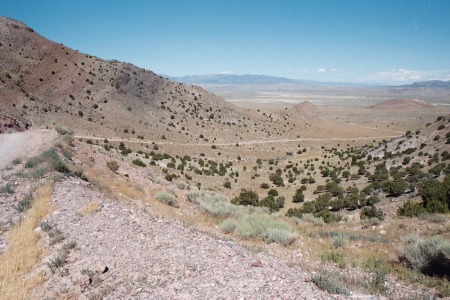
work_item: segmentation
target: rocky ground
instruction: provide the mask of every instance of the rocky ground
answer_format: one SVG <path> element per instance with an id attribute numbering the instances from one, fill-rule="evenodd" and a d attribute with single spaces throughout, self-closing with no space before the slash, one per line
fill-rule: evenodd
<path id="1" fill-rule="evenodd" d="M 100 193 L 87 188 L 85 183 L 77 179 L 70 179 L 56 184 L 53 199 L 55 210 L 48 220 L 56 227 L 63 229 L 66 241 L 75 241 L 77 245 L 66 260 L 67 264 L 61 272 L 56 272 L 41 291 L 42 298 L 53 299 L 65 295 L 80 299 L 88 299 L 97 296 L 106 299 L 288 299 L 342 299 L 342 296 L 334 296 L 322 291 L 312 283 L 310 274 L 287 265 L 274 258 L 261 253 L 256 253 L 230 241 L 224 241 L 196 230 L 188 228 L 176 221 L 163 218 L 152 212 L 152 207 L 146 206 L 139 207 L 132 203 L 127 203 L 109 199 Z M 87 213 L 89 205 L 97 209 Z"/>

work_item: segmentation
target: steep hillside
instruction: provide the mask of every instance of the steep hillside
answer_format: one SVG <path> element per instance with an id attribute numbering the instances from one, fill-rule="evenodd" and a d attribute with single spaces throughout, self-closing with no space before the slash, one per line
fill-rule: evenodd
<path id="1" fill-rule="evenodd" d="M 213 130 L 221 131 L 221 138 L 226 139 L 235 136 L 238 127 L 250 125 L 245 114 L 223 100 L 199 87 L 172 82 L 147 70 L 129 64 L 116 61 L 106 61 L 90 55 L 80 53 L 60 44 L 49 41 L 21 22 L 3 17 L 0 20 L 0 105 L 2 113 L 23 123 L 30 123 L 35 126 L 61 124 L 71 127 L 79 134 L 104 136 L 143 137 L 147 139 L 160 138 L 163 133 L 168 139 L 191 140 L 201 134 L 205 135 Z"/>
<path id="2" fill-rule="evenodd" d="M 170 81 L 148 70 L 114 60 L 108 61 L 76 51 L 46 39 L 21 22 L 0 16 L 0 105 L 3 131 L 12 131 L 25 129 L 31 127 L 52 127 L 56 125 L 63 125 L 70 128 L 79 136 L 131 140 L 159 141 L 163 140 L 179 143 L 234 143 L 251 140 L 293 139 L 303 137 L 336 138 L 335 125 L 329 121 L 325 122 L 314 116 L 303 115 L 301 119 L 278 115 L 274 116 L 235 107 L 221 98 L 197 86 Z M 360 128 L 357 132 L 352 128 L 345 126 L 338 131 L 342 138 L 386 135 L 381 132 Z"/>

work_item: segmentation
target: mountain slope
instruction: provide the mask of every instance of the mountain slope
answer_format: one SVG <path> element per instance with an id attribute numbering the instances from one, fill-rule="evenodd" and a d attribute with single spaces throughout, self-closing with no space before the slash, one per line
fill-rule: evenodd
<path id="1" fill-rule="evenodd" d="M 319 82 L 302 80 L 297 80 L 281 77 L 270 76 L 264 75 L 255 75 L 247 74 L 243 75 L 227 74 L 209 74 L 207 75 L 197 75 L 178 77 L 169 77 L 170 79 L 178 82 L 196 84 L 289 84 L 310 83 L 314 83 L 319 84 Z"/>
<path id="2" fill-rule="evenodd" d="M 219 97 L 207 92 L 200 87 L 172 82 L 147 70 L 129 64 L 116 61 L 106 61 L 90 55 L 80 53 L 60 44 L 55 43 L 39 35 L 23 23 L 0 16 L 0 107 L 3 115 L 14 118 L 20 123 L 32 124 L 34 126 L 44 126 L 60 124 L 73 128 L 79 134 L 95 134 L 101 136 L 124 136 L 127 130 L 132 138 L 132 133 L 149 138 L 160 138 L 163 133 L 167 138 L 184 139 L 191 139 L 198 134 L 210 132 L 212 127 L 235 127 L 230 124 L 246 123 L 248 118 L 239 110 Z"/>
<path id="3" fill-rule="evenodd" d="M 449 81 L 435 80 L 432 80 L 428 81 L 424 81 L 414 82 L 411 84 L 405 85 L 400 86 L 402 87 L 421 88 L 450 88 L 450 79 Z"/>

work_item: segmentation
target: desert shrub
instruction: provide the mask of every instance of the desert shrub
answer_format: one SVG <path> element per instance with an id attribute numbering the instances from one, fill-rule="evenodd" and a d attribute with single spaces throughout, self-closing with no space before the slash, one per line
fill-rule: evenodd
<path id="1" fill-rule="evenodd" d="M 418 216 L 422 219 L 432 223 L 443 223 L 447 222 L 448 218 L 449 217 L 445 214 L 437 213 L 427 213 L 429 212 L 421 214 Z"/>
<path id="2" fill-rule="evenodd" d="M 12 184 L 8 183 L 7 183 L 4 185 L 0 186 L 0 195 L 1 193 L 10 194 L 14 194 L 14 189 Z"/>
<path id="3" fill-rule="evenodd" d="M 119 168 L 119 164 L 115 160 L 111 160 L 107 162 L 106 165 L 112 172 L 116 172 Z"/>
<path id="4" fill-rule="evenodd" d="M 189 184 L 188 184 L 185 182 L 179 182 L 176 184 L 178 189 L 183 190 L 190 190 L 190 188 Z"/>
<path id="5" fill-rule="evenodd" d="M 12 160 L 12 165 L 16 165 L 20 164 L 22 160 L 21 159 L 20 157 L 17 157 Z"/>
<path id="6" fill-rule="evenodd" d="M 231 182 L 227 180 L 227 182 L 226 180 L 223 184 L 224 187 L 230 189 L 231 187 Z"/>
<path id="7" fill-rule="evenodd" d="M 271 189 L 268 191 L 268 195 L 271 196 L 275 197 L 279 195 L 278 191 L 275 189 Z"/>
<path id="8" fill-rule="evenodd" d="M 230 203 L 225 196 L 214 192 L 204 191 L 192 191 L 187 194 L 187 198 L 189 201 L 198 205 L 202 211 L 209 213 L 216 216 L 225 217 L 230 216 L 236 214 L 238 210 L 237 206 Z"/>
<path id="9" fill-rule="evenodd" d="M 269 175 L 269 179 L 271 180 L 274 185 L 279 186 L 284 186 L 284 181 L 280 174 L 276 173 L 273 173 Z"/>
<path id="10" fill-rule="evenodd" d="M 24 167 L 27 168 L 33 168 L 40 163 L 41 163 L 41 161 L 39 157 L 32 157 L 28 159 L 25 163 Z"/>
<path id="11" fill-rule="evenodd" d="M 331 251 L 329 252 L 323 253 L 321 256 L 322 260 L 326 261 L 330 261 L 336 264 L 340 268 L 344 269 L 346 266 L 346 262 L 343 253 L 336 251 Z"/>
<path id="12" fill-rule="evenodd" d="M 302 210 L 299 208 L 289 208 L 286 214 L 287 217 L 295 217 L 301 219 L 303 216 Z"/>
<path id="13" fill-rule="evenodd" d="M 245 238 L 253 238 L 257 237 L 262 238 L 268 242 L 273 242 L 280 243 L 284 245 L 288 245 L 294 241 L 297 235 L 294 229 L 287 223 L 281 220 L 275 219 L 266 214 L 258 212 L 253 213 L 244 213 L 235 218 L 225 220 L 219 227 L 222 231 L 230 233 L 233 232 L 240 237 Z"/>
<path id="14" fill-rule="evenodd" d="M 264 206 L 269 208 L 271 212 L 273 211 L 277 211 L 281 208 L 278 205 L 278 204 L 273 196 L 268 196 L 262 199 L 258 202 L 258 206 Z M 284 206 L 284 203 L 283 204 Z"/>
<path id="15" fill-rule="evenodd" d="M 403 205 L 398 208 L 397 213 L 398 216 L 415 217 L 419 216 L 421 214 L 425 213 L 426 211 L 422 203 L 419 203 L 408 200 Z"/>
<path id="16" fill-rule="evenodd" d="M 259 186 L 263 189 L 269 189 L 270 185 L 269 187 L 269 184 L 265 183 L 263 183 Z"/>
<path id="17" fill-rule="evenodd" d="M 322 218 L 325 223 L 334 223 L 339 222 L 343 220 L 343 218 L 340 214 L 331 212 L 327 209 L 325 209 L 313 215 L 317 218 Z"/>
<path id="18" fill-rule="evenodd" d="M 18 203 L 16 207 L 17 211 L 22 212 L 24 212 L 30 208 L 31 208 L 33 199 L 31 192 L 30 192 L 24 196 Z"/>
<path id="19" fill-rule="evenodd" d="M 389 181 L 385 183 L 385 189 L 390 196 L 397 197 L 401 195 L 405 192 L 407 188 L 407 184 L 405 180 L 401 178 L 393 181 Z"/>
<path id="20" fill-rule="evenodd" d="M 304 214 L 302 217 L 303 220 L 307 222 L 311 223 L 317 226 L 323 226 L 325 223 L 323 219 L 322 218 L 318 218 L 311 214 Z"/>
<path id="21" fill-rule="evenodd" d="M 299 203 L 303 202 L 305 197 L 304 196 L 302 189 L 297 189 L 296 192 L 293 197 L 293 203 Z"/>
<path id="22" fill-rule="evenodd" d="M 258 194 L 254 191 L 247 189 L 243 188 L 240 192 L 239 196 L 236 197 L 230 202 L 236 205 L 249 205 L 256 206 L 258 203 L 259 198 Z"/>
<path id="23" fill-rule="evenodd" d="M 133 164 L 141 167 L 146 167 L 146 165 L 142 160 L 138 159 L 134 159 L 132 162 Z"/>
<path id="24" fill-rule="evenodd" d="M 426 206 L 426 203 L 432 200 L 437 200 L 441 202 L 447 202 L 447 195 L 450 190 L 450 176 L 446 176 L 443 182 L 441 182 L 435 179 L 431 179 L 427 180 L 422 184 L 422 188 L 420 190 L 420 194 Z"/>
<path id="25" fill-rule="evenodd" d="M 365 207 L 361 210 L 360 217 L 362 219 L 367 219 L 376 218 L 380 220 L 384 220 L 384 213 L 380 210 L 375 207 L 376 206 L 371 206 L 369 207 Z"/>
<path id="26" fill-rule="evenodd" d="M 71 173 L 70 170 L 64 162 L 59 159 L 56 159 L 52 161 L 51 165 L 53 169 L 54 170 L 63 174 L 65 174 L 67 175 Z"/>
<path id="27" fill-rule="evenodd" d="M 349 291 L 345 288 L 343 284 L 339 279 L 340 278 L 339 274 L 335 273 L 324 272 L 320 272 L 312 277 L 312 281 L 321 289 L 330 292 L 328 293 L 337 294 L 348 295 Z"/>
<path id="28" fill-rule="evenodd" d="M 345 248 L 349 242 L 349 238 L 348 235 L 344 234 L 338 234 L 334 237 L 333 238 L 333 246 L 336 248 Z"/>
<path id="29" fill-rule="evenodd" d="M 411 236 L 406 241 L 402 248 L 399 249 L 398 254 L 398 258 L 401 263 L 407 266 L 423 273 L 427 275 L 444 277 L 445 276 L 450 276 L 450 242 L 440 237 L 434 237 L 425 239 L 415 236 Z"/>
<path id="30" fill-rule="evenodd" d="M 156 199 L 171 206 L 175 206 L 174 207 L 177 205 L 177 201 L 176 196 L 175 196 L 171 193 L 163 191 L 164 192 L 158 192 L 155 196 Z"/>

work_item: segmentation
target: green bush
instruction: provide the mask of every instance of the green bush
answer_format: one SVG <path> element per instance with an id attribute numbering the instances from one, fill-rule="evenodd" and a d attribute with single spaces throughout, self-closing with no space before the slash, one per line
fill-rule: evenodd
<path id="1" fill-rule="evenodd" d="M 259 186 L 263 189 L 269 189 L 270 185 L 269 187 L 269 184 L 265 183 L 263 183 Z"/>
<path id="2" fill-rule="evenodd" d="M 424 208 L 422 203 L 412 202 L 411 200 L 407 200 L 403 205 L 398 208 L 397 213 L 398 216 L 415 217 L 416 217 L 426 212 L 425 208 Z"/>
<path id="3" fill-rule="evenodd" d="M 134 159 L 132 162 L 133 164 L 141 167 L 146 167 L 146 165 L 142 160 L 138 159 Z"/>
<path id="4" fill-rule="evenodd" d="M 293 203 L 299 203 L 304 202 L 305 197 L 304 196 L 302 189 L 297 189 L 296 192 L 293 197 Z"/>
<path id="5" fill-rule="evenodd" d="M 273 173 L 269 175 L 269 179 L 271 180 L 273 184 L 280 187 L 284 186 L 284 181 L 280 174 L 276 173 Z"/>
<path id="6" fill-rule="evenodd" d="M 258 203 L 259 198 L 258 194 L 254 191 L 247 189 L 243 188 L 240 193 L 239 196 L 234 198 L 231 202 L 232 203 L 236 205 L 249 205 L 256 206 Z"/>
<path id="7" fill-rule="evenodd" d="M 385 188 L 387 192 L 390 196 L 397 197 L 401 195 L 405 192 L 407 188 L 407 184 L 405 180 L 401 178 L 394 181 L 390 181 L 386 182 L 385 187 Z"/>
<path id="8" fill-rule="evenodd" d="M 262 199 L 258 202 L 258 206 L 261 206 L 268 207 L 272 213 L 272 211 L 277 211 L 281 208 L 284 207 L 284 197 L 279 197 L 276 199 L 272 196 L 268 196 Z"/>
<path id="9" fill-rule="evenodd" d="M 371 206 L 369 207 L 365 207 L 361 210 L 360 217 L 362 219 L 367 219 L 376 218 L 380 220 L 384 220 L 384 213 L 380 210 L 375 207 L 376 206 Z"/>
<path id="10" fill-rule="evenodd" d="M 279 195 L 278 191 L 275 189 L 271 189 L 268 191 L 268 195 L 271 196 L 275 197 Z"/>

